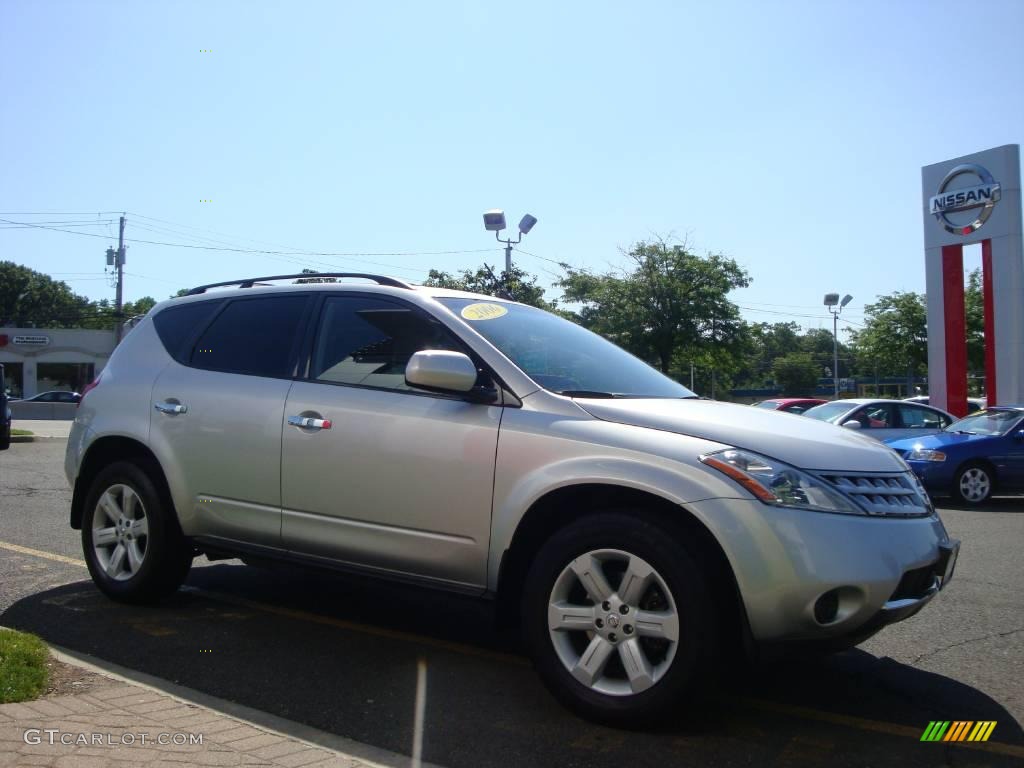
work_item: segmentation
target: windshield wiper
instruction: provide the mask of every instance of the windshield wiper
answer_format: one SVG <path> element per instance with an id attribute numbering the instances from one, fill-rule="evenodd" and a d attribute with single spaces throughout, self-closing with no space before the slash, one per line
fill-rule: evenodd
<path id="1" fill-rule="evenodd" d="M 962 434 L 973 435 L 978 434 L 974 432 L 966 430 L 955 430 L 954 432 L 958 434 Z"/>
<path id="2" fill-rule="evenodd" d="M 587 390 L 562 390 L 557 392 L 559 394 L 570 397 L 591 398 L 597 398 L 612 399 L 620 396 L 607 392 Z"/>

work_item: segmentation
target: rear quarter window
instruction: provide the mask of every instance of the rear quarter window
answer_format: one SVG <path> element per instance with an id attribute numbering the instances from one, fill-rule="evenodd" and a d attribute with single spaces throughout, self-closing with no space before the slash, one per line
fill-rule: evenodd
<path id="1" fill-rule="evenodd" d="M 178 362 L 188 366 L 191 349 L 191 343 L 196 333 L 206 326 L 223 303 L 221 299 L 202 302 L 194 302 L 175 307 L 170 307 L 155 315 L 153 321 L 158 335 L 167 352 Z"/>

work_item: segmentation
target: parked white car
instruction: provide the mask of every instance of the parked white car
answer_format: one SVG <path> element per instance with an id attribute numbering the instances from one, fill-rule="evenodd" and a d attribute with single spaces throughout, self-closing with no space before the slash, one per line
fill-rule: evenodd
<path id="1" fill-rule="evenodd" d="M 954 416 L 935 407 L 904 401 L 877 399 L 856 398 L 839 400 L 819 405 L 804 412 L 803 416 L 860 431 L 864 434 L 881 441 L 933 434 L 940 431 L 956 420 Z"/>

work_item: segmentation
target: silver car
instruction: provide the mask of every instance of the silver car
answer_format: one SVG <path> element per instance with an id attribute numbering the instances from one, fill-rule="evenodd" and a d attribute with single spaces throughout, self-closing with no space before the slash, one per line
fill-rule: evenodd
<path id="1" fill-rule="evenodd" d="M 178 588 L 196 554 L 280 559 L 493 598 L 501 627 L 519 630 L 543 680 L 561 701 L 588 718 L 618 724 L 650 723 L 696 692 L 723 656 L 802 644 L 845 648 L 920 610 L 949 581 L 958 552 L 912 472 L 896 453 L 854 432 L 792 415 L 697 399 L 690 391 L 604 339 L 550 313 L 495 298 L 407 284 L 390 278 L 336 274 L 370 281 L 262 286 L 284 276 L 205 286 L 156 306 L 118 346 L 101 376 L 85 392 L 68 441 L 65 471 L 74 488 L 71 512 L 94 582 L 109 597 L 128 602 L 152 601 Z"/>
<path id="2" fill-rule="evenodd" d="M 854 398 L 833 401 L 819 405 L 804 411 L 804 416 L 862 432 L 876 440 L 885 441 L 921 436 L 937 433 L 955 421 L 956 417 L 933 406 L 902 400 Z"/>

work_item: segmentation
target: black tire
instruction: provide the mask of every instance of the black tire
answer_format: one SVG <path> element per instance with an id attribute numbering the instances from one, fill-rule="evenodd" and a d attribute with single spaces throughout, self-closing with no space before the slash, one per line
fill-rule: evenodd
<path id="1" fill-rule="evenodd" d="M 558 700 L 585 719 L 620 727 L 647 727 L 680 712 L 681 699 L 686 693 L 687 705 L 699 702 L 714 666 L 719 629 L 700 562 L 667 527 L 625 510 L 596 513 L 562 528 L 541 547 L 528 572 L 522 598 L 522 622 L 525 644 L 544 683 Z M 678 620 L 678 638 L 672 658 L 662 657 L 669 664 L 660 678 L 644 691 L 607 693 L 577 680 L 559 655 L 554 634 L 549 631 L 548 612 L 554 589 L 565 583 L 563 573 L 576 558 L 600 550 L 616 550 L 641 559 L 652 567 L 670 594 L 662 604 L 674 604 Z M 624 685 L 632 687 L 628 679 L 615 680 L 613 665 L 625 676 L 623 640 L 630 639 L 620 633 L 613 657 L 603 669 L 601 685 Z M 577 647 L 595 642 L 593 633 L 577 631 L 570 633 Z M 601 566 L 609 584 L 618 594 L 623 578 Z M 603 604 L 592 605 L 597 616 L 605 615 L 605 628 L 615 611 L 604 615 Z M 632 610 L 648 610 L 641 601 Z M 644 642 L 637 627 L 636 643 Z M 628 613 L 616 619 L 625 623 Z M 561 641 L 563 655 L 568 641 Z"/>
<path id="2" fill-rule="evenodd" d="M 182 535 L 172 507 L 162 497 L 152 479 L 142 467 L 129 461 L 119 461 L 103 469 L 93 480 L 85 501 L 82 524 L 82 543 L 86 562 L 94 583 L 108 598 L 127 603 L 151 603 L 176 591 L 185 579 L 192 563 L 193 553 L 191 545 Z M 117 528 L 98 506 L 102 495 L 112 488 L 129 488 L 137 497 L 148 525 L 147 534 L 133 536 L 143 555 L 136 571 L 120 579 L 109 575 L 94 546 L 94 528 Z M 117 547 L 131 543 L 121 538 L 111 546 L 111 556 Z M 130 537 L 130 531 L 126 531 L 123 536 Z M 128 556 L 122 554 L 122 561 Z"/>
<path id="3" fill-rule="evenodd" d="M 995 487 L 995 477 L 992 468 L 983 462 L 968 462 L 959 468 L 954 477 L 952 493 L 955 500 L 966 505 L 975 506 L 981 505 L 990 499 Z"/>

